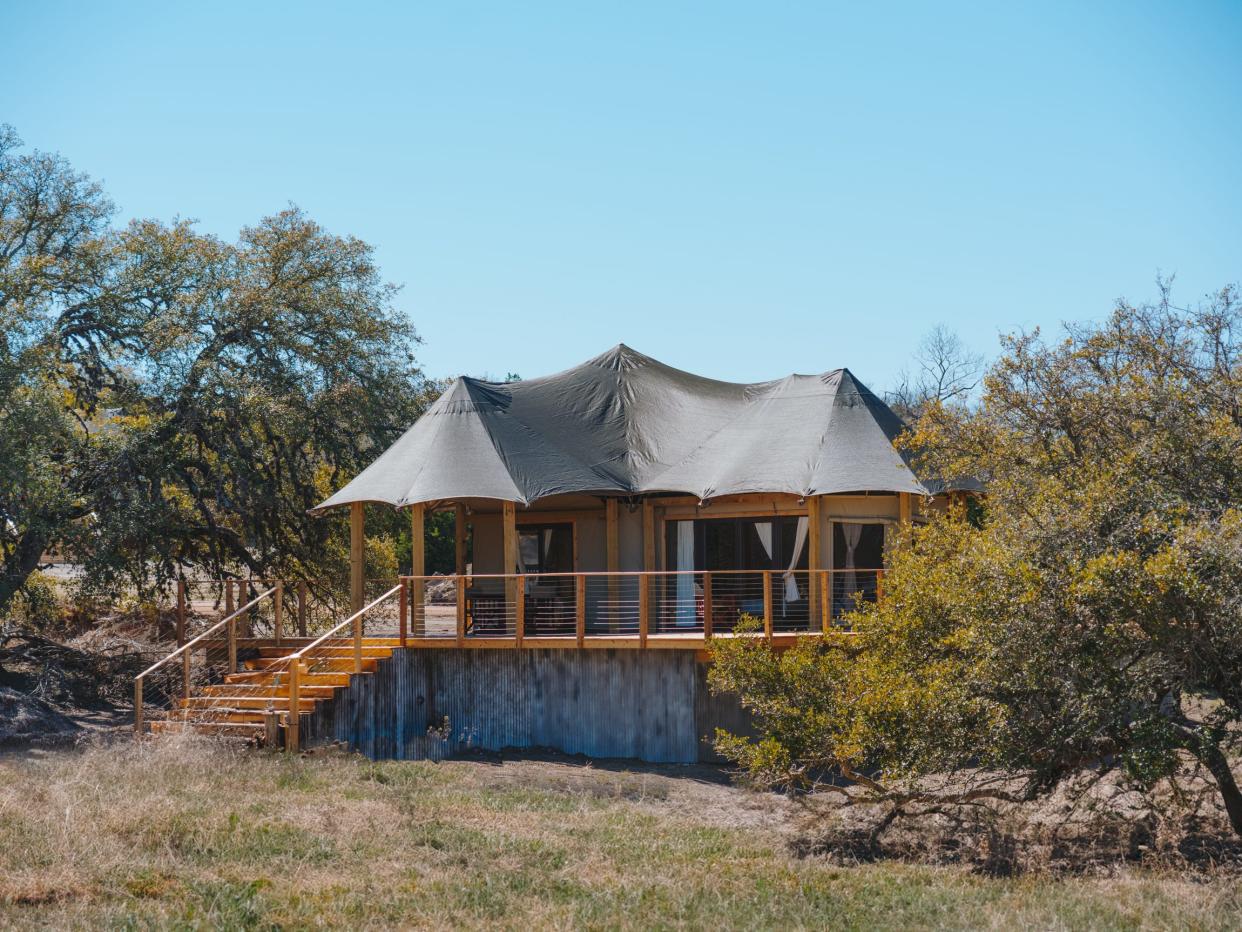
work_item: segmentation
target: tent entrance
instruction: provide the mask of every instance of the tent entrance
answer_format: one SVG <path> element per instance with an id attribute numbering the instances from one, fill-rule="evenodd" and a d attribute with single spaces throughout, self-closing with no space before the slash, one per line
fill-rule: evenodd
<path id="1" fill-rule="evenodd" d="M 764 613 L 764 571 L 772 571 L 771 581 L 776 628 L 791 630 L 804 630 L 810 621 L 806 575 L 808 565 L 807 518 L 803 516 L 776 515 L 757 517 L 724 517 L 666 521 L 665 528 L 666 569 L 681 572 L 665 581 L 666 596 L 677 608 L 677 626 L 696 624 L 694 605 L 702 598 L 702 572 L 712 572 L 713 604 L 729 625 L 744 613 L 760 619 Z"/>

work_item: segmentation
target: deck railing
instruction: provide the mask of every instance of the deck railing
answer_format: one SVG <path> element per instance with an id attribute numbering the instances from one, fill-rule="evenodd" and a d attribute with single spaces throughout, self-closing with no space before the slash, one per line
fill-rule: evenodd
<path id="1" fill-rule="evenodd" d="M 401 644 L 442 644 L 447 640 L 478 646 L 535 646 L 539 641 L 562 646 L 574 641 L 580 646 L 646 646 L 651 642 L 729 634 L 743 615 L 762 621 L 764 635 L 822 633 L 840 627 L 840 618 L 862 602 L 878 599 L 883 591 L 883 569 L 834 570 L 751 570 L 552 573 L 528 574 L 466 574 L 451 576 L 403 576 L 400 581 L 408 596 L 403 595 L 397 633 Z"/>
<path id="2" fill-rule="evenodd" d="M 191 682 L 192 652 L 196 649 L 208 650 L 219 647 L 222 639 L 226 653 L 226 665 L 229 673 L 237 673 L 238 645 L 238 621 L 268 600 L 272 601 L 278 631 L 282 609 L 283 585 L 278 582 L 226 616 L 192 639 L 183 644 L 139 674 L 134 680 L 134 729 L 137 734 L 143 733 L 145 688 L 147 679 L 176 658 L 181 658 L 181 698 L 189 699 Z M 223 639 L 217 634 L 224 628 Z"/>

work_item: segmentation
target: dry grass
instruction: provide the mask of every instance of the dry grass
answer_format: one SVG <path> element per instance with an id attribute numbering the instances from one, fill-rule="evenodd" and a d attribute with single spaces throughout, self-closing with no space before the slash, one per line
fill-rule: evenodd
<path id="1" fill-rule="evenodd" d="M 481 761 L 373 764 L 355 757 L 331 754 L 300 759 L 235 749 L 202 740 L 168 740 L 0 757 L 0 927 L 141 928 L 472 927 L 535 928 L 1230 928 L 1242 925 L 1242 898 L 1234 878 L 1121 869 L 1108 876 L 988 878 L 961 868 L 884 864 L 841 866 L 792 855 L 787 834 L 793 816 L 783 800 L 697 779 L 698 772 L 609 769 L 563 761 Z"/>

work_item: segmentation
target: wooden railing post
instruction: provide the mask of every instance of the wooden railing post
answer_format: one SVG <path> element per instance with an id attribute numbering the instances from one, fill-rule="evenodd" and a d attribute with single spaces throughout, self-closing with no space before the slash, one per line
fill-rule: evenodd
<path id="1" fill-rule="evenodd" d="M 278 579 L 275 583 L 275 589 L 273 607 L 274 614 L 273 619 L 274 638 L 277 645 L 280 645 L 282 638 L 283 616 L 283 581 Z"/>
<path id="2" fill-rule="evenodd" d="M 237 620 L 235 617 L 230 619 L 227 625 L 228 659 L 228 672 L 231 674 L 237 672 L 237 647 L 236 624 Z"/>
<path id="3" fill-rule="evenodd" d="M 516 578 L 515 627 L 515 646 L 520 648 L 523 642 L 525 618 L 525 576 L 518 574 Z"/>
<path id="4" fill-rule="evenodd" d="M 304 638 L 307 636 L 307 582 L 304 580 L 298 582 L 297 595 L 297 625 L 299 637 Z"/>
<path id="5" fill-rule="evenodd" d="M 185 643 L 187 614 L 186 607 L 186 588 L 184 579 L 177 579 L 176 631 L 177 645 L 181 646 Z"/>
<path id="6" fill-rule="evenodd" d="M 702 576 L 703 596 L 703 626 L 704 638 L 712 637 L 714 624 L 713 613 L 712 578 L 711 572 L 704 572 Z"/>
<path id="7" fill-rule="evenodd" d="M 580 648 L 584 646 L 586 627 L 586 577 L 580 574 L 575 576 L 576 632 L 577 646 Z"/>
<path id="8" fill-rule="evenodd" d="M 831 570 L 823 570 L 821 576 L 821 597 L 822 631 L 825 633 L 829 632 L 831 625 Z"/>
<path id="9" fill-rule="evenodd" d="M 465 642 L 466 624 L 466 576 L 460 572 L 456 577 L 455 584 L 456 608 L 456 639 L 458 647 L 463 647 Z"/>
<path id="10" fill-rule="evenodd" d="M 225 589 L 225 615 L 227 616 L 232 614 L 234 610 L 233 579 L 229 578 L 224 579 Z"/>
<path id="11" fill-rule="evenodd" d="M 295 658 L 290 667 L 289 674 L 289 709 L 287 722 L 286 743 L 286 750 L 292 752 L 298 752 L 300 743 L 300 659 Z"/>
<path id="12" fill-rule="evenodd" d="M 135 735 L 141 737 L 143 734 L 144 725 L 143 718 L 143 698 L 144 686 L 143 677 L 139 676 L 135 680 L 134 703 L 134 727 Z"/>
<path id="13" fill-rule="evenodd" d="M 763 579 L 764 591 L 763 595 L 764 627 L 764 636 L 770 642 L 773 634 L 773 607 L 772 586 L 773 574 L 771 570 L 763 571 Z"/>
<path id="14" fill-rule="evenodd" d="M 191 678 L 191 650 L 185 650 L 182 655 L 182 698 L 187 699 L 190 697 Z"/>
<path id="15" fill-rule="evenodd" d="M 361 611 L 358 611 L 353 621 L 354 661 L 354 673 L 362 673 L 362 651 L 363 617 Z"/>
<path id="16" fill-rule="evenodd" d="M 639 645 L 641 649 L 646 647 L 650 623 L 650 578 L 648 574 L 644 573 L 638 576 L 639 587 Z"/>
<path id="17" fill-rule="evenodd" d="M 402 648 L 406 647 L 407 643 L 408 617 L 409 611 L 408 600 L 410 581 L 407 579 L 400 579 L 399 606 L 399 643 Z"/>

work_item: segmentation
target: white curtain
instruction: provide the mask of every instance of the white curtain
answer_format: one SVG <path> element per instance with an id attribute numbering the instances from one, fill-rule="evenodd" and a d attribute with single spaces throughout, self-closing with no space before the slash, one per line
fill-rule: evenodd
<path id="1" fill-rule="evenodd" d="M 855 567 L 855 552 L 860 539 L 864 525 L 860 523 L 842 522 L 841 524 L 845 546 L 843 583 L 842 596 L 851 599 L 857 588 L 856 575 L 853 571 Z"/>
<path id="2" fill-rule="evenodd" d="M 756 522 L 753 526 L 770 563 L 773 553 L 772 528 L 772 522 Z"/>
<path id="3" fill-rule="evenodd" d="M 676 625 L 681 626 L 694 626 L 696 621 L 696 605 L 694 575 L 689 572 L 679 572 L 676 578 Z M 675 566 L 678 571 L 694 570 L 694 521 L 678 521 L 677 525 L 676 540 L 676 562 Z"/>
<path id="4" fill-rule="evenodd" d="M 794 572 L 801 558 L 806 542 L 808 531 L 808 516 L 800 516 L 797 523 L 793 551 L 787 570 L 784 575 L 784 603 L 799 601 L 802 597 Z"/>
<path id="5" fill-rule="evenodd" d="M 540 536 L 536 533 L 519 533 L 519 545 L 517 551 L 517 572 L 526 577 L 524 583 L 524 593 L 529 594 L 533 591 L 534 579 L 527 575 L 527 559 L 535 563 L 539 562 Z"/>

